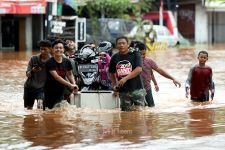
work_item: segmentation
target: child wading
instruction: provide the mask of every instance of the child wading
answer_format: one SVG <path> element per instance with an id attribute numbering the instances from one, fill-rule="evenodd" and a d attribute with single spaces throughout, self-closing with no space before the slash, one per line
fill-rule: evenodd
<path id="1" fill-rule="evenodd" d="M 208 60 L 208 53 L 205 51 L 199 51 L 197 59 L 199 60 L 199 64 L 198 64 L 191 68 L 187 78 L 185 88 L 186 92 L 186 96 L 188 99 L 189 93 L 189 88 L 190 90 L 190 99 L 194 101 L 200 102 L 209 101 L 209 91 L 211 91 L 211 99 L 213 100 L 215 89 L 214 83 L 212 79 L 212 68 L 206 65 L 206 61 Z"/>
<path id="2" fill-rule="evenodd" d="M 181 87 L 181 83 L 168 73 L 162 69 L 157 65 L 155 61 L 154 61 L 150 58 L 146 56 L 146 48 L 145 44 L 139 41 L 133 41 L 130 45 L 130 47 L 132 47 L 138 50 L 141 54 L 143 65 L 143 70 L 141 74 L 142 79 L 143 83 L 145 89 L 147 94 L 145 97 L 147 104 L 150 107 L 154 107 L 155 105 L 152 93 L 151 84 L 150 85 L 151 80 L 152 80 L 155 86 L 155 90 L 158 91 L 159 91 L 159 88 L 157 84 L 156 80 L 152 71 L 152 69 L 156 71 L 161 75 L 168 79 L 172 80 L 175 85 L 176 86 Z"/>
<path id="3" fill-rule="evenodd" d="M 37 106 L 38 108 L 42 108 L 42 104 L 44 99 L 44 87 L 46 80 L 46 61 L 50 58 L 51 46 L 51 42 L 47 40 L 41 40 L 39 43 L 40 51 L 41 52 L 37 55 L 32 56 L 28 64 L 26 73 L 27 79 L 24 85 L 24 107 L 28 109 L 32 109 L 36 98 L 37 102 L 38 100 Z"/>

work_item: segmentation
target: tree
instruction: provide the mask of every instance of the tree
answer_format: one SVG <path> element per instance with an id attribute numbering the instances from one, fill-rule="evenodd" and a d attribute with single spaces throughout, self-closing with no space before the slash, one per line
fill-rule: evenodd
<path id="1" fill-rule="evenodd" d="M 83 11 L 84 11 L 88 10 L 89 12 L 88 13 L 89 17 L 92 17 L 90 13 L 90 9 L 94 15 L 103 18 L 107 17 L 116 18 L 120 17 L 125 13 L 127 13 L 129 9 L 130 9 L 132 5 L 131 6 L 130 0 L 91 0 L 87 2 L 87 5 L 83 6 L 80 7 L 80 10 Z"/>
<path id="2" fill-rule="evenodd" d="M 127 18 L 130 14 L 134 14 L 134 16 L 137 16 L 139 14 L 150 11 L 151 9 L 152 3 L 156 0 L 137 0 L 137 2 L 136 3 L 132 3 L 131 0 L 90 0 L 86 2 L 86 5 L 82 6 L 79 7 L 78 14 L 85 13 L 84 11 L 89 11 L 86 13 L 91 19 L 92 15 L 103 18 L 107 17 L 108 18 Z"/>
<path id="3" fill-rule="evenodd" d="M 137 2 L 132 4 L 131 0 L 88 0 L 84 6 L 80 6 L 78 10 L 78 15 L 85 14 L 86 17 L 90 18 L 91 22 L 91 25 L 93 29 L 94 38 L 95 38 L 96 30 L 97 32 L 99 27 L 98 20 L 99 17 L 104 18 L 115 18 L 130 19 L 132 15 L 133 16 L 135 16 L 132 18 L 135 18 L 136 24 L 142 28 L 142 14 L 151 10 L 152 4 L 155 0 L 136 0 Z"/>

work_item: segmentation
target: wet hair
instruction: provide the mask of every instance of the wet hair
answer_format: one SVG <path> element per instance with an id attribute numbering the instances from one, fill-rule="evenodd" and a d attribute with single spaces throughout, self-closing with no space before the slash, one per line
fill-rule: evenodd
<path id="1" fill-rule="evenodd" d="M 132 40 L 130 44 L 130 48 L 131 47 L 135 48 L 137 44 L 137 43 L 141 42 L 139 41 Z"/>
<path id="2" fill-rule="evenodd" d="M 128 38 L 125 36 L 120 36 L 116 38 L 116 45 L 118 41 L 118 40 L 123 39 L 125 39 L 128 44 Z"/>
<path id="3" fill-rule="evenodd" d="M 65 40 L 63 41 L 69 40 L 75 42 L 75 39 L 72 37 L 68 37 L 63 39 Z"/>
<path id="4" fill-rule="evenodd" d="M 59 43 L 62 43 L 64 48 L 65 48 L 65 44 L 66 45 L 64 41 L 60 39 L 55 40 L 52 44 L 52 48 L 53 47 Z"/>
<path id="5" fill-rule="evenodd" d="M 199 56 L 201 54 L 206 54 L 208 58 L 208 52 L 204 50 L 203 50 L 199 52 L 198 55 Z"/>
<path id="6" fill-rule="evenodd" d="M 64 45 L 65 52 L 66 51 L 70 51 L 71 50 L 68 45 Z"/>
<path id="7" fill-rule="evenodd" d="M 55 40 L 60 39 L 59 37 L 55 36 L 50 36 L 46 39 L 49 40 L 52 44 Z"/>
<path id="8" fill-rule="evenodd" d="M 146 47 L 144 43 L 140 41 L 132 41 L 130 45 L 130 47 L 132 47 L 138 50 L 139 51 L 147 50 L 146 49 Z"/>
<path id="9" fill-rule="evenodd" d="M 51 41 L 47 40 L 41 40 L 38 42 L 38 46 L 41 47 L 51 47 L 52 46 Z"/>

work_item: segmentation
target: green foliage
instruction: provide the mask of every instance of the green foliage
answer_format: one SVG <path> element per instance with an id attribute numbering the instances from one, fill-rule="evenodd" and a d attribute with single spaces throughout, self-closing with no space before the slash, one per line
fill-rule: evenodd
<path id="1" fill-rule="evenodd" d="M 142 24 L 143 26 L 142 18 L 142 14 L 151 10 L 152 4 L 155 0 L 140 0 L 136 3 L 131 3 L 131 0 L 88 0 L 84 6 L 80 6 L 77 12 L 78 14 L 79 15 L 80 15 L 85 12 L 91 20 L 92 28 L 93 26 L 93 31 L 95 34 L 96 30 L 97 32 L 99 27 L 98 22 L 98 18 L 120 18 L 129 20 L 130 18 L 130 14 L 134 14 L 136 23 L 139 27 L 141 31 L 142 29 Z"/>
<path id="2" fill-rule="evenodd" d="M 80 12 L 81 14 L 82 10 L 88 10 L 88 14 L 90 18 L 91 18 L 93 14 L 100 17 L 99 14 L 101 14 L 101 17 L 105 17 L 116 18 L 122 16 L 122 14 L 127 12 L 131 7 L 131 4 L 129 0 L 91 0 L 86 3 L 88 4 L 84 6 L 80 6 Z M 92 14 L 90 14 L 90 11 L 92 11 Z"/>
<path id="3" fill-rule="evenodd" d="M 134 40 L 138 40 L 142 41 L 143 40 L 145 36 L 145 32 L 143 28 L 144 23 L 145 24 L 150 24 L 148 23 L 152 24 L 152 22 L 144 20 L 143 22 L 142 15 L 145 12 L 151 11 L 150 10 L 152 6 L 152 3 L 156 0 L 139 0 L 139 2 L 135 7 L 133 10 L 133 11 L 135 18 L 134 20 L 136 25 L 138 29 L 137 33 L 134 38 L 136 39 Z"/>
<path id="4" fill-rule="evenodd" d="M 117 18 L 128 18 L 128 13 L 132 13 L 136 16 L 140 16 L 140 14 L 146 12 L 150 11 L 152 5 L 151 4 L 156 0 L 139 0 L 139 2 L 137 3 L 131 3 L 131 0 L 89 0 L 89 1 L 85 3 L 88 4 L 84 6 L 80 6 L 78 12 L 79 10 L 78 14 L 82 12 L 82 10 L 87 10 L 88 8 L 89 12 L 91 10 L 95 15 L 99 15 L 100 12 L 100 16 L 98 17 Z M 90 13 L 89 16 L 90 17 L 91 17 Z"/>

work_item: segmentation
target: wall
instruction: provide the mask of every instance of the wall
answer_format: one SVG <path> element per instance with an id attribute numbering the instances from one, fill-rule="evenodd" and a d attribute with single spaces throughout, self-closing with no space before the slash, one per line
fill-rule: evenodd
<path id="1" fill-rule="evenodd" d="M 26 25 L 25 29 L 26 41 L 26 50 L 32 50 L 32 32 L 33 34 L 32 29 L 32 15 L 28 15 L 26 18 Z"/>
<path id="2" fill-rule="evenodd" d="M 184 37 L 189 39 L 192 40 L 195 38 L 195 4 L 183 4 L 185 5 L 181 5 L 178 7 L 177 14 L 177 22 L 178 30 Z"/>
<path id="3" fill-rule="evenodd" d="M 44 20 L 43 15 L 38 14 L 34 15 L 30 14 L 31 15 L 11 15 L 8 14 L 0 16 L 0 50 L 9 51 L 24 51 L 29 50 L 29 51 L 37 49 L 37 42 L 42 39 L 43 39 L 44 25 L 43 18 Z"/>
<path id="4" fill-rule="evenodd" d="M 208 34 L 209 38 L 209 42 L 211 43 L 215 42 L 213 43 L 221 43 L 225 42 L 225 20 L 224 18 L 225 12 L 221 12 L 211 11 L 209 12 L 208 13 L 208 21 L 209 19 L 208 25 L 208 29 L 209 33 Z"/>
<path id="5" fill-rule="evenodd" d="M 208 22 L 208 18 L 207 13 L 205 8 L 203 8 L 201 4 L 196 4 L 195 9 L 196 10 L 195 13 L 195 42 L 198 43 L 207 43 L 208 41 L 208 26 L 207 28 Z"/>

